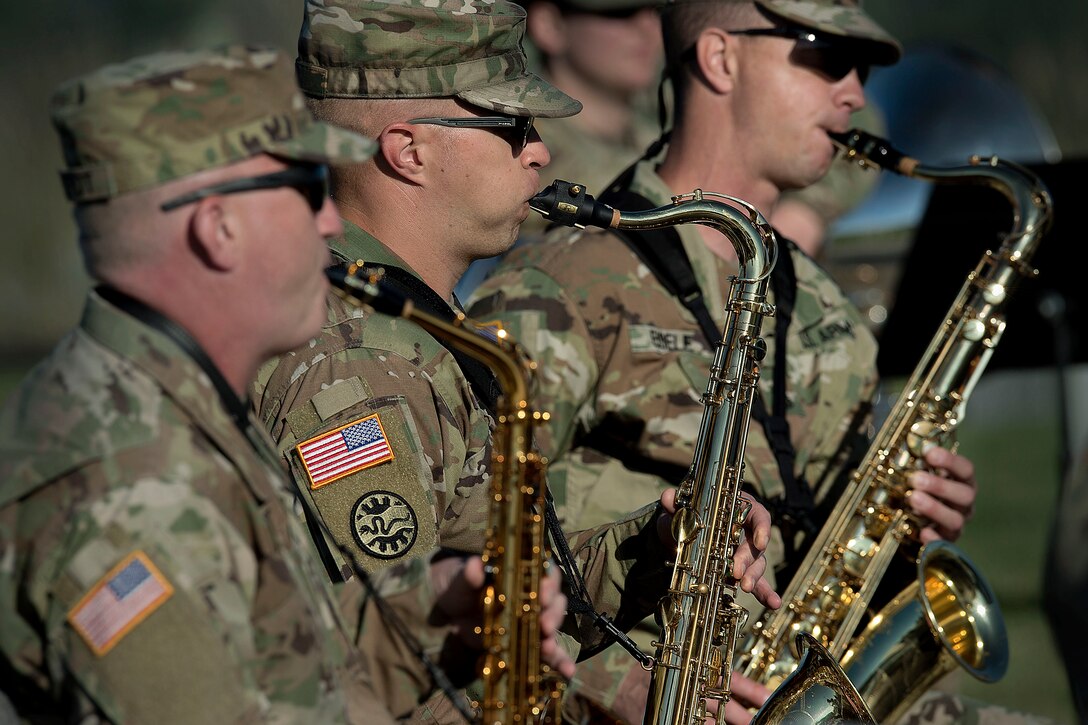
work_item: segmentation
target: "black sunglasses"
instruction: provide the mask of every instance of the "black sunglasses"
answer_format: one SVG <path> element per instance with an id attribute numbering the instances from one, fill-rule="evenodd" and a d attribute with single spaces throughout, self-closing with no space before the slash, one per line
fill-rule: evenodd
<path id="1" fill-rule="evenodd" d="M 512 131 L 510 142 L 515 155 L 519 154 L 526 148 L 533 130 L 535 120 L 533 116 L 471 116 L 467 117 L 433 117 L 410 119 L 407 123 L 414 124 L 436 125 L 457 128 L 480 128 L 494 130 L 508 129 Z"/>
<path id="2" fill-rule="evenodd" d="M 170 211 L 185 205 L 213 196 L 284 187 L 294 188 L 305 198 L 314 213 L 320 212 L 329 194 L 328 169 L 326 165 L 295 165 L 285 170 L 264 175 L 237 179 L 195 190 L 165 202 L 159 207 L 163 211 Z"/>
<path id="3" fill-rule="evenodd" d="M 791 26 L 776 26 L 768 28 L 755 28 L 726 31 L 734 35 L 779 37 L 797 41 L 790 58 L 794 63 L 807 67 L 822 73 L 835 81 L 841 80 L 856 68 L 861 83 L 866 82 L 871 65 L 863 60 L 864 55 L 858 45 L 845 39 L 832 39 L 804 28 Z"/>

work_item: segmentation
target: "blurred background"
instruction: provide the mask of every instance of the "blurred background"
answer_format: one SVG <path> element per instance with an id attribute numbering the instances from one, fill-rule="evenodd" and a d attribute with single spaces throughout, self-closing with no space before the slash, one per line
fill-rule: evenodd
<path id="1" fill-rule="evenodd" d="M 49 95 L 60 81 L 110 62 L 170 47 L 192 47 L 239 41 L 271 43 L 292 53 L 302 13 L 301 1 L 97 0 L 82 3 L 41 0 L 35 3 L 8 3 L 0 29 L 0 84 L 6 96 L 0 107 L 0 219 L 6 231 L 0 249 L 0 396 L 77 321 L 87 284 L 76 250 L 75 232 L 56 172 L 62 162 L 48 116 Z M 968 153 L 995 153 L 1040 168 L 1060 162 L 1062 189 L 1076 189 L 1078 162 L 1088 157 L 1088 47 L 1088 4 L 1082 0 L 1043 0 L 1037 6 L 1011 0 L 867 0 L 869 12 L 903 41 L 909 52 L 900 68 L 874 72 L 868 88 L 886 123 L 887 135 L 903 150 L 930 163 L 963 163 Z M 1069 688 L 1052 637 L 1041 613 L 1043 557 L 1062 474 L 1062 457 L 1088 443 L 1088 370 L 1079 359 L 1084 343 L 1073 340 L 1062 376 L 1055 369 L 1056 327 L 1084 330 L 1082 291 L 1065 284 L 1066 296 L 1049 307 L 1033 292 L 1020 301 L 1027 310 L 1019 337 L 1000 347 L 989 372 L 975 392 L 961 437 L 961 450 L 977 462 L 981 489 L 976 516 L 961 544 L 995 586 L 1009 626 L 1012 654 L 1009 675 L 996 686 L 963 682 L 964 691 L 981 699 L 1075 723 Z M 932 192 L 927 186 L 882 177 L 868 200 L 834 224 L 821 258 L 868 316 L 883 343 L 882 370 L 887 379 L 884 401 L 893 400 L 897 382 L 912 368 L 966 275 L 1004 220 L 976 245 L 962 234 L 964 251 L 944 253 L 962 237 L 937 234 L 916 241 Z M 1044 242 L 1037 263 L 1042 273 L 1072 280 L 1085 257 L 1067 233 Z M 926 229 L 945 230 L 962 200 L 945 199 L 945 217 L 926 217 Z M 1059 228 L 1071 229 L 1075 203 L 1056 208 Z M 953 282 L 939 284 L 926 270 L 938 271 Z M 912 300 L 896 310 L 896 295 Z M 1073 194 L 1054 190 L 1059 202 Z"/>

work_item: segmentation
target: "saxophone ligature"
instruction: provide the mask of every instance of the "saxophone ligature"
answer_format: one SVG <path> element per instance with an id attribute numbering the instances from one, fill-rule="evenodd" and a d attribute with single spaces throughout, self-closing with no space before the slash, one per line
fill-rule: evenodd
<path id="1" fill-rule="evenodd" d="M 909 510 L 907 475 L 926 466 L 922 457 L 931 445 L 955 449 L 955 431 L 964 418 L 967 401 L 1005 329 L 1005 309 L 1020 280 L 1038 273 L 1029 263 L 1052 218 L 1052 199 L 1038 176 L 1019 166 L 996 158 L 971 157 L 967 165 L 947 168 L 929 167 L 894 150 L 886 141 L 857 130 L 832 136 L 849 160 L 935 183 L 987 185 L 1004 195 L 1013 209 L 1013 226 L 996 252 L 988 250 L 966 280 L 936 334 L 783 596 L 784 606 L 777 612 L 768 612 L 757 622 L 740 658 L 744 674 L 772 687 L 798 666 L 798 654 L 789 647 L 796 633 L 809 633 L 836 657 L 879 722 L 895 722 L 932 683 L 957 666 L 988 683 L 1001 678 L 1007 668 L 1008 648 L 1003 618 L 993 591 L 966 556 L 946 541 L 922 546 L 917 534 L 925 524 Z M 914 565 L 914 581 L 874 616 L 870 611 L 875 590 L 900 551 Z M 792 679 L 803 683 L 807 677 L 799 667 Z"/>
<path id="2" fill-rule="evenodd" d="M 532 449 L 533 429 L 549 420 L 548 413 L 534 410 L 528 397 L 536 366 L 504 330 L 475 325 L 459 312 L 451 323 L 420 310 L 397 290 L 381 282 L 379 273 L 368 277 L 357 263 L 346 268 L 334 267 L 327 272 L 333 285 L 354 301 L 391 316 L 403 317 L 491 368 L 497 378 L 501 394 L 497 406 L 493 443 L 489 517 L 483 559 L 486 575 L 483 597 L 483 699 L 478 704 L 482 725 L 515 725 L 559 723 L 563 681 L 540 657 L 540 584 L 551 565 L 544 518 L 546 461 Z"/>
<path id="3" fill-rule="evenodd" d="M 707 388 L 702 399 L 704 410 L 689 472 L 678 491 L 673 527 L 677 548 L 669 592 L 661 603 L 658 618 L 662 631 L 656 650 L 645 722 L 660 725 L 702 725 L 707 715 L 707 700 L 717 700 L 720 714 L 729 698 L 734 648 L 748 612 L 735 602 L 738 582 L 729 575 L 749 505 L 740 495 L 752 402 L 766 346 L 760 335 L 762 320 L 775 312 L 766 299 L 770 274 L 776 260 L 777 246 L 772 229 L 754 206 L 733 197 L 699 191 L 675 197 L 671 205 L 641 212 L 622 212 L 592 199 L 581 185 L 558 181 L 533 199 L 533 208 L 553 222 L 566 225 L 641 230 L 691 223 L 707 225 L 725 234 L 737 251 L 740 271 L 731 281 L 726 304 L 726 318 L 722 338 L 715 351 Z M 708 196 L 716 196 L 730 203 L 713 200 Z"/>

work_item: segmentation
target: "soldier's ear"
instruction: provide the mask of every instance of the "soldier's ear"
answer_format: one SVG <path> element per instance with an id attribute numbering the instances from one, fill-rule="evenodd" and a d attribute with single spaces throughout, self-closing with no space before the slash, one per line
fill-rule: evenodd
<path id="1" fill-rule="evenodd" d="M 426 163 L 432 155 L 431 151 L 436 146 L 433 132 L 437 127 L 411 124 L 400 122 L 388 125 L 378 136 L 379 154 L 393 172 L 409 180 L 416 181 L 424 172 Z"/>
<path id="2" fill-rule="evenodd" d="M 695 59 L 699 75 L 712 90 L 718 93 L 728 93 L 734 87 L 737 64 L 736 60 L 737 38 L 729 35 L 726 31 L 715 27 L 708 27 L 701 32 L 695 44 Z"/>
<path id="3" fill-rule="evenodd" d="M 532 12 L 527 15 L 527 32 L 534 45 L 538 47 L 545 57 L 564 54 L 568 44 L 566 30 L 563 16 L 557 5 L 547 0 L 534 0 Z"/>
<path id="4" fill-rule="evenodd" d="M 243 232 L 243 225 L 236 209 L 232 208 L 229 196 L 213 196 L 201 200 L 194 204 L 188 227 L 188 243 L 191 251 L 207 266 L 218 271 L 227 271 L 235 268 L 239 263 L 244 253 L 241 236 Z"/>

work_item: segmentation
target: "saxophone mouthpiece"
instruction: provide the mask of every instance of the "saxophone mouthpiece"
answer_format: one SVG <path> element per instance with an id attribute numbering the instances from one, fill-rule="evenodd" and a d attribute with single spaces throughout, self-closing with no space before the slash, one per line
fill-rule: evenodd
<path id="1" fill-rule="evenodd" d="M 582 228 L 589 226 L 608 228 L 618 223 L 619 213 L 610 206 L 596 201 L 591 195 L 587 194 L 584 185 L 555 179 L 551 185 L 534 196 L 530 201 L 530 207 L 548 220 L 558 225 Z"/>
<path id="2" fill-rule="evenodd" d="M 856 161 L 861 167 L 887 170 L 910 176 L 919 162 L 903 154 L 891 146 L 890 142 L 859 129 L 852 129 L 844 133 L 827 132 L 833 143 L 843 152 L 845 160 Z"/>

